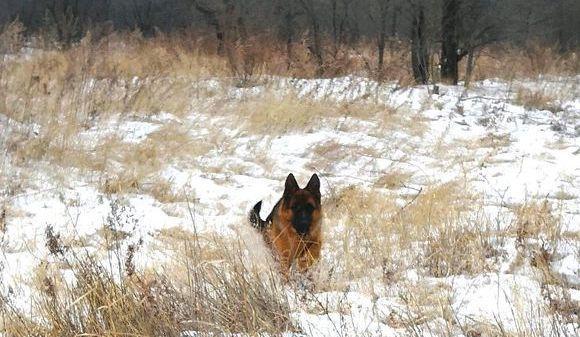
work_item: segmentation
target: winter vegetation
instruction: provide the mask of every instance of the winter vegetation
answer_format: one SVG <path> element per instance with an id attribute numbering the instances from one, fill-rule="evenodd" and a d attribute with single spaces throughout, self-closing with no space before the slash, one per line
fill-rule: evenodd
<path id="1" fill-rule="evenodd" d="M 571 337 L 580 335 L 580 35 L 580 5 L 577 1 L 383 0 L 215 0 L 18 0 L 0 0 L 0 337 L 63 336 L 358 336 Z M 322 182 L 323 240 L 321 259 L 305 275 L 294 270 L 286 282 L 258 232 L 248 224 L 248 210 L 263 199 L 263 219 L 280 197 L 290 171 L 302 185 L 315 172 Z"/>

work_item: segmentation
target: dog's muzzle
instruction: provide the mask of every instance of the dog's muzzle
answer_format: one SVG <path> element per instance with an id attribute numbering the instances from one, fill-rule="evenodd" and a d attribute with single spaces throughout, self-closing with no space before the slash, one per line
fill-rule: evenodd
<path id="1" fill-rule="evenodd" d="M 311 221 L 312 221 L 311 217 L 305 216 L 304 217 L 300 217 L 292 221 L 297 233 L 302 236 L 306 235 L 308 233 Z"/>

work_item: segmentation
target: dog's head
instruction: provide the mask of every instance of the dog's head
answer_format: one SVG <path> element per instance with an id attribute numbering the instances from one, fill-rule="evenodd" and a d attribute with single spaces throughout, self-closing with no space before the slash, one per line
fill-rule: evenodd
<path id="1" fill-rule="evenodd" d="M 313 175 L 304 189 L 300 188 L 293 174 L 289 174 L 286 180 L 283 198 L 284 208 L 288 215 L 289 220 L 298 234 L 303 236 L 308 234 L 313 224 L 318 223 L 321 216 L 321 204 L 320 181 L 316 174 Z"/>

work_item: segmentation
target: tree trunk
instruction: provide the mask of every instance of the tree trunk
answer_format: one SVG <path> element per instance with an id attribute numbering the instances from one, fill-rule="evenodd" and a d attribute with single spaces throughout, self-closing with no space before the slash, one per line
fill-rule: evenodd
<path id="1" fill-rule="evenodd" d="M 318 72 L 317 70 L 318 75 L 322 75 L 324 71 L 324 65 L 322 49 L 320 33 L 319 25 L 317 19 L 314 17 L 312 17 L 312 38 L 313 40 L 311 46 L 311 50 L 316 60 L 318 67 Z"/>
<path id="2" fill-rule="evenodd" d="M 378 65 L 377 70 L 379 78 L 383 77 L 382 76 L 384 61 L 385 41 L 385 35 L 382 31 L 381 33 L 380 31 L 377 43 L 378 49 Z"/>
<path id="3" fill-rule="evenodd" d="M 380 3 L 380 16 L 379 31 L 377 43 L 378 51 L 378 60 L 377 73 L 379 81 L 381 81 L 383 75 L 384 57 L 384 53 L 386 45 L 386 30 L 387 26 L 386 22 L 388 11 L 388 4 L 389 0 L 385 0 Z"/>
<path id="4" fill-rule="evenodd" d="M 397 31 L 398 23 L 398 15 L 400 11 L 400 7 L 398 5 L 394 4 L 393 4 L 390 33 L 391 32 L 391 37 L 396 38 L 398 35 L 398 29 Z"/>
<path id="5" fill-rule="evenodd" d="M 217 45 L 217 54 L 220 56 L 224 56 L 225 48 L 225 33 L 220 23 L 216 20 L 214 24 L 215 31 L 216 33 Z"/>
<path id="6" fill-rule="evenodd" d="M 425 25 L 424 8 L 422 4 L 415 6 L 412 25 L 412 41 L 411 60 L 414 78 L 417 83 L 423 84 L 427 84 L 429 79 L 429 65 L 425 34 Z"/>
<path id="7" fill-rule="evenodd" d="M 337 4 L 337 0 L 333 0 L 331 4 L 332 12 L 332 26 L 333 40 L 334 56 L 336 57 L 339 47 L 339 34 L 338 23 Z"/>
<path id="8" fill-rule="evenodd" d="M 470 84 L 473 72 L 473 70 L 475 66 L 475 50 L 471 49 L 470 49 L 468 53 L 467 63 L 466 68 L 465 83 L 465 87 L 468 87 Z"/>
<path id="9" fill-rule="evenodd" d="M 56 32 L 58 42 L 62 44 L 66 48 L 70 47 L 74 40 L 80 39 L 79 22 L 79 5 L 77 0 L 72 1 L 64 0 L 55 0 L 45 6 L 46 11 Z"/>
<path id="10" fill-rule="evenodd" d="M 385 50 L 387 38 L 387 17 L 389 10 L 389 4 L 390 0 L 381 0 L 378 2 L 379 8 L 379 24 L 377 40 L 378 59 L 377 62 L 377 77 L 380 82 L 383 78 L 383 68 L 385 61 Z"/>
<path id="11" fill-rule="evenodd" d="M 458 22 L 458 12 L 459 0 L 443 0 L 442 29 L 442 42 L 441 65 L 441 80 L 444 82 L 456 85 L 458 81 L 458 64 L 459 60 L 458 53 L 458 46 L 456 29 Z"/>
<path id="12" fill-rule="evenodd" d="M 209 26 L 213 26 L 215 30 L 216 37 L 217 43 L 217 53 L 219 56 L 223 56 L 225 51 L 225 33 L 224 26 L 220 20 L 222 19 L 219 14 L 217 9 L 213 8 L 206 7 L 199 2 L 194 0 L 194 5 L 197 10 L 204 16 Z"/>
<path id="13" fill-rule="evenodd" d="M 288 71 L 291 68 L 293 56 L 293 38 L 294 34 L 293 23 L 293 16 L 289 8 L 284 17 L 285 25 L 286 45 L 287 63 L 287 67 Z"/>
<path id="14" fill-rule="evenodd" d="M 320 30 L 319 20 L 315 11 L 314 5 L 312 0 L 301 0 L 300 3 L 307 17 L 310 22 L 311 34 L 311 39 L 310 44 L 308 48 L 315 60 L 318 66 L 317 73 L 318 77 L 324 73 L 324 63 Z"/>
<path id="15" fill-rule="evenodd" d="M 389 48 L 392 50 L 396 48 L 398 40 L 399 32 L 399 16 L 401 12 L 401 8 L 400 5 L 395 2 L 391 2 L 391 12 L 392 10 L 391 23 L 390 31 Z"/>

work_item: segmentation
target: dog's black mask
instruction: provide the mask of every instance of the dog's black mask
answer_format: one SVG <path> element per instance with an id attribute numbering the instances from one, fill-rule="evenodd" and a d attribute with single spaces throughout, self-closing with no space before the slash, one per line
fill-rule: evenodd
<path id="1" fill-rule="evenodd" d="M 293 175 L 294 174 L 289 174 L 286 180 L 283 198 L 285 205 L 290 207 L 292 211 L 292 217 L 291 222 L 296 231 L 299 235 L 304 236 L 309 232 L 313 219 L 313 214 L 316 209 L 316 205 L 320 205 L 320 182 L 316 174 L 313 175 L 307 185 L 304 189 L 300 189 Z"/>
<path id="2" fill-rule="evenodd" d="M 292 219 L 292 223 L 298 234 L 302 235 L 306 235 L 308 233 L 310 225 L 312 222 L 314 207 L 309 203 L 303 203 L 297 202 L 292 207 L 293 215 Z"/>

